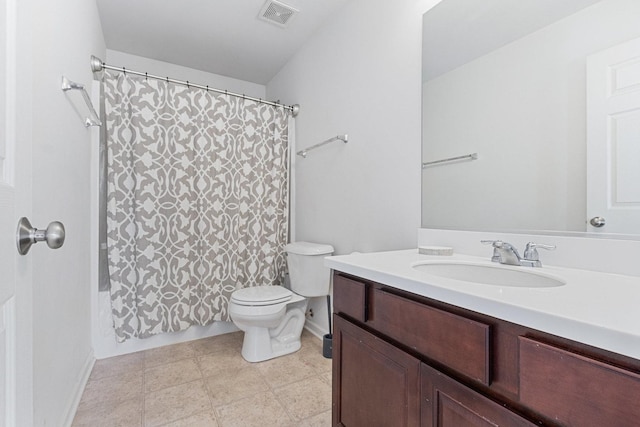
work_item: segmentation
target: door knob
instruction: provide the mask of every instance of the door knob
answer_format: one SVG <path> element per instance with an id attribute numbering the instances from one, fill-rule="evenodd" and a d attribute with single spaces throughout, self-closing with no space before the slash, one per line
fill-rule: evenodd
<path id="1" fill-rule="evenodd" d="M 597 216 L 592 218 L 591 217 L 590 224 L 594 227 L 599 228 L 604 226 L 605 224 L 605 218 Z"/>
<path id="2" fill-rule="evenodd" d="M 65 240 L 65 231 L 64 226 L 61 222 L 55 221 L 50 223 L 46 230 L 38 230 L 30 224 L 29 220 L 25 217 L 23 217 L 19 220 L 16 237 L 16 240 L 18 251 L 21 255 L 26 255 L 32 245 L 40 241 L 46 241 L 48 246 L 53 249 L 61 248 Z"/>

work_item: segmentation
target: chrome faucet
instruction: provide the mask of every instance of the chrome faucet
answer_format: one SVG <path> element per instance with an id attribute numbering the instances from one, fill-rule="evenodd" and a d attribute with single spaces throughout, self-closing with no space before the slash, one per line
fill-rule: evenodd
<path id="1" fill-rule="evenodd" d="M 519 266 L 542 267 L 537 249 L 538 248 L 549 250 L 554 250 L 557 246 L 540 244 L 532 242 L 527 243 L 525 249 L 524 255 L 522 258 L 515 247 L 509 243 L 498 240 L 481 240 L 481 243 L 486 244 L 490 244 L 494 249 L 491 261 L 498 262 L 502 264 Z"/>

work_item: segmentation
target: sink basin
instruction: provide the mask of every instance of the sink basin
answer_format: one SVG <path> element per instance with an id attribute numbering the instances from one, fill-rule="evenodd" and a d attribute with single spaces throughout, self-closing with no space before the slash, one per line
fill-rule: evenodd
<path id="1" fill-rule="evenodd" d="M 417 270 L 432 275 L 451 279 L 480 284 L 510 287 L 537 288 L 556 287 L 561 286 L 567 283 L 561 279 L 538 271 L 530 267 L 508 266 L 497 264 L 488 264 L 458 261 L 428 261 L 415 264 L 412 267 Z"/>

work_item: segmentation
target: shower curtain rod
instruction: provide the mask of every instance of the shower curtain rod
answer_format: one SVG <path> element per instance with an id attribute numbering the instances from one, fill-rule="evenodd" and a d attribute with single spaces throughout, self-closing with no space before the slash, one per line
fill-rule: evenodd
<path id="1" fill-rule="evenodd" d="M 213 88 L 207 86 L 191 83 L 188 81 L 177 80 L 172 78 L 159 76 L 130 70 L 123 67 L 118 67 L 107 65 L 100 59 L 93 55 L 92 54 L 90 62 L 92 72 L 98 72 L 107 69 L 120 72 L 133 74 L 147 78 L 150 78 L 187 86 L 188 87 L 193 87 L 222 94 L 238 97 L 249 100 L 277 107 L 281 107 L 287 110 L 289 110 L 293 117 L 297 117 L 300 107 L 298 103 L 290 106 L 253 97 L 224 90 Z"/>

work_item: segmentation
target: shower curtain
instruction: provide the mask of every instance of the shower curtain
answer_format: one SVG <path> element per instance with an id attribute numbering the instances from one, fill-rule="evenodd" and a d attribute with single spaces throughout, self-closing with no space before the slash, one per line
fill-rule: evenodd
<path id="1" fill-rule="evenodd" d="M 112 309 L 117 341 L 121 342 L 132 337 L 144 338 L 158 333 L 184 330 L 192 325 L 204 325 L 220 320 L 229 321 L 228 302 L 233 290 L 251 286 L 281 284 L 286 266 L 284 249 L 288 236 L 288 181 L 289 150 L 287 138 L 288 112 L 282 108 L 157 80 L 107 70 L 104 79 L 108 155 L 107 237 Z"/>

